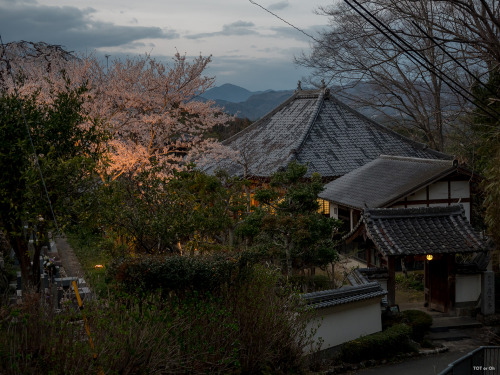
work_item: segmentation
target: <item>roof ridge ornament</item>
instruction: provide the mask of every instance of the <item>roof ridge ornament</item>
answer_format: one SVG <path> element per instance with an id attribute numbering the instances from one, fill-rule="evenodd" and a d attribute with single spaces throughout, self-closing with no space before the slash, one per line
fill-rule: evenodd
<path id="1" fill-rule="evenodd" d="M 329 97 L 330 93 L 330 89 L 327 86 L 324 79 L 321 80 L 322 87 L 321 85 L 321 89 L 325 98 Z"/>
<path id="2" fill-rule="evenodd" d="M 301 80 L 298 80 L 297 87 L 297 91 L 302 91 Z"/>

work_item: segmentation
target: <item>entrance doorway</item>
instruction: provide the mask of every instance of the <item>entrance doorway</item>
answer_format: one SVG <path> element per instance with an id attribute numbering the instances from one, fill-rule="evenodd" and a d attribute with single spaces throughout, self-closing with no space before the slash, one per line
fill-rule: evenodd
<path id="1" fill-rule="evenodd" d="M 426 260 L 425 265 L 425 296 L 426 302 L 429 308 L 444 313 L 448 312 L 453 306 L 455 298 L 455 290 L 454 279 L 452 276 L 452 264 L 453 266 L 452 257 L 448 254 L 434 256 L 432 260 Z"/>

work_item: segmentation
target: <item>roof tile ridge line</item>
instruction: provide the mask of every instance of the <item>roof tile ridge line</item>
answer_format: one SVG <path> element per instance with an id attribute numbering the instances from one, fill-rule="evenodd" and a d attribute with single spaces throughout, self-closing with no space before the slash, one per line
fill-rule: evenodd
<path id="1" fill-rule="evenodd" d="M 370 210 L 382 210 L 377 212 L 372 211 L 369 213 L 373 220 L 386 219 L 404 219 L 422 217 L 438 217 L 461 216 L 460 209 L 456 204 L 448 206 L 432 206 L 428 207 L 408 208 L 376 208 Z M 404 212 L 404 210 L 413 210 L 416 212 Z M 424 212 L 429 211 L 431 212 Z"/>
<path id="2" fill-rule="evenodd" d="M 384 243 L 379 243 L 381 242 L 379 237 L 376 232 L 373 236 L 369 228 L 368 221 L 365 226 L 366 230 L 365 230 L 367 238 L 369 238 L 383 255 L 387 256 L 391 254 L 387 254 L 386 249 L 382 247 L 384 247 Z M 372 218 L 370 213 L 367 214 L 363 213 L 363 220 L 369 220 L 372 224 L 372 226 L 376 226 L 375 220 Z M 377 231 L 377 228 L 373 230 Z"/>
<path id="3" fill-rule="evenodd" d="M 474 247 L 474 246 L 482 248 L 484 245 L 480 239 L 478 234 L 470 224 L 467 220 L 465 216 L 465 211 L 463 214 L 450 217 L 450 220 L 452 224 L 454 229 L 460 233 L 464 239 L 469 240 L 472 245 L 468 247 Z M 469 238 L 465 238 L 464 233 Z M 463 206 L 462 209 L 463 211 Z"/>
<path id="4" fill-rule="evenodd" d="M 394 155 L 390 155 L 382 154 L 378 156 L 380 159 L 391 160 L 408 161 L 412 161 L 424 163 L 450 163 L 450 161 L 452 166 L 456 159 L 450 160 L 452 159 L 432 159 L 413 157 Z"/>
<path id="5" fill-rule="evenodd" d="M 399 138 L 399 139 L 404 140 L 416 146 L 420 146 L 422 151 L 427 151 L 431 153 L 449 160 L 455 159 L 455 157 L 430 148 L 425 144 L 415 141 L 396 132 L 380 124 L 366 116 L 361 113 L 353 108 L 344 103 L 334 96 L 329 94 L 329 98 L 336 102 L 341 106 L 348 110 L 349 112 L 353 113 L 362 118 L 366 120 L 376 127 L 380 129 L 389 133 L 393 134 Z"/>
<path id="6" fill-rule="evenodd" d="M 316 120 L 318 116 L 324 100 L 326 91 L 328 89 L 324 89 L 320 91 L 318 96 L 316 106 L 314 112 L 309 121 L 306 127 L 306 130 L 301 138 L 297 143 L 297 146 L 292 149 L 285 163 L 286 167 L 296 156 L 303 146 L 307 138 L 310 133 L 312 126 Z"/>
<path id="7" fill-rule="evenodd" d="M 331 289 L 320 291 L 305 293 L 301 294 L 302 297 L 308 299 L 306 298 L 333 297 L 346 295 L 352 294 L 356 292 L 364 292 L 371 291 L 373 288 L 378 290 L 382 289 L 381 285 L 376 281 L 369 281 L 365 284 L 351 285 L 346 285 L 336 289 Z M 325 302 L 324 300 L 319 302 Z"/>
<path id="8" fill-rule="evenodd" d="M 286 100 L 265 115 L 244 129 L 227 139 L 222 142 L 223 145 L 226 145 L 243 134 L 259 126 L 263 122 L 276 113 L 291 102 L 297 99 L 300 95 L 300 91 L 295 91 L 293 95 L 292 95 Z"/>
<path id="9" fill-rule="evenodd" d="M 382 203 L 379 208 L 388 208 L 389 205 L 396 202 L 401 198 L 405 196 L 409 195 L 417 191 L 422 188 L 432 184 L 441 178 L 445 177 L 450 174 L 457 170 L 458 167 L 452 166 L 443 171 L 441 171 L 430 177 L 426 180 L 417 185 L 411 189 L 404 192 L 395 197 L 388 200 Z M 437 160 L 435 159 L 428 159 L 431 160 Z"/>

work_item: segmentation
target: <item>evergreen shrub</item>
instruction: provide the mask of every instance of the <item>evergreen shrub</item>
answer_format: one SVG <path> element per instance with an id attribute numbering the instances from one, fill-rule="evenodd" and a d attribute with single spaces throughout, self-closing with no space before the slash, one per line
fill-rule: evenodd
<path id="1" fill-rule="evenodd" d="M 423 311 L 417 310 L 407 310 L 402 312 L 403 318 L 406 323 L 412 328 L 412 332 L 411 336 L 413 340 L 420 343 L 423 341 L 425 334 L 429 331 L 433 321 L 431 316 Z"/>
<path id="2" fill-rule="evenodd" d="M 389 358 L 402 353 L 412 352 L 416 350 L 411 343 L 410 338 L 412 331 L 411 327 L 405 324 L 397 324 L 384 331 L 362 337 L 358 339 L 350 341 L 342 345 L 340 356 L 343 361 L 351 363 L 359 362 L 364 360 Z"/>

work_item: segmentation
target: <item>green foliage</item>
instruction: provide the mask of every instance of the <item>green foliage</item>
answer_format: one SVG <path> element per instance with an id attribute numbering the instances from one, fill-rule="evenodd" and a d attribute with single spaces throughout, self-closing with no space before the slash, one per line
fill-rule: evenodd
<path id="1" fill-rule="evenodd" d="M 239 214 L 245 207 L 242 198 L 243 187 L 247 182 L 238 178 L 233 178 L 221 173 L 211 176 L 194 169 L 176 172 L 173 177 L 167 180 L 153 170 L 141 173 L 135 177 L 124 176 L 102 187 L 94 203 L 94 213 L 88 217 L 86 226 L 92 230 L 97 230 L 105 233 L 109 248 L 113 248 L 115 255 L 124 255 L 132 253 L 141 253 L 152 254 L 209 252 L 213 250 L 220 250 L 231 246 L 232 231 L 239 219 Z"/>
<path id="2" fill-rule="evenodd" d="M 423 311 L 417 310 L 404 310 L 402 314 L 404 321 L 412 328 L 412 332 L 411 336 L 413 340 L 419 343 L 423 341 L 425 334 L 429 331 L 433 321 L 431 316 Z"/>
<path id="3" fill-rule="evenodd" d="M 205 138 L 214 138 L 220 141 L 227 139 L 241 131 L 253 123 L 248 119 L 234 118 L 228 124 L 218 125 L 214 126 L 210 131 L 205 134 Z"/>
<path id="4" fill-rule="evenodd" d="M 481 109 L 475 111 L 473 131 L 480 142 L 473 167 L 485 176 L 482 186 L 484 194 L 485 222 L 488 228 L 488 232 L 495 241 L 500 242 L 500 174 L 500 116 L 497 114 L 500 113 L 500 72 L 497 68 L 490 73 L 489 81 L 485 87 L 477 85 L 473 91 L 477 99 L 477 102 L 488 109 L 489 114 L 485 114 Z"/>
<path id="5" fill-rule="evenodd" d="M 354 363 L 370 359 L 379 359 L 390 358 L 402 353 L 412 352 L 416 350 L 410 343 L 410 337 L 412 330 L 407 324 L 396 324 L 381 332 L 359 338 L 343 344 L 341 348 L 341 357 L 344 362 Z"/>
<path id="6" fill-rule="evenodd" d="M 37 284 L 38 256 L 41 246 L 48 241 L 46 233 L 55 229 L 51 209 L 41 179 L 39 168 L 41 169 L 48 192 L 60 229 L 64 229 L 77 218 L 85 206 L 85 195 L 95 187 L 94 171 L 101 154 L 100 144 L 107 136 L 99 130 L 98 122 L 87 118 L 84 107 L 85 86 L 70 90 L 69 83 L 66 90 L 54 95 L 48 103 L 38 104 L 36 96 L 19 99 L 7 93 L 0 97 L 0 168 L 2 172 L 0 183 L 0 222 L 18 258 L 24 279 L 28 282 L 28 275 L 32 275 L 34 284 Z M 36 236 L 34 262 L 30 273 L 30 261 L 27 250 L 27 238 L 32 234 Z M 24 119 L 28 125 L 36 154 L 36 159 L 33 149 Z"/>
<path id="7" fill-rule="evenodd" d="M 205 374 L 209 373 L 276 374 L 300 373 L 303 368 L 303 352 L 311 343 L 311 334 L 305 330 L 309 317 L 302 300 L 285 285 L 281 284 L 280 274 L 259 265 L 252 269 L 248 276 L 216 296 L 210 293 L 188 293 L 182 298 L 173 297 L 166 299 L 159 293 L 152 291 L 139 297 L 125 293 L 86 303 L 83 311 L 87 317 L 98 360 L 92 361 L 93 354 L 88 342 L 79 309 L 67 308 L 66 314 L 54 314 L 50 306 L 40 304 L 39 295 L 26 295 L 25 304 L 0 311 L 0 373 L 17 374 L 82 374 L 97 373 L 100 366 L 105 374 Z"/>
<path id="8" fill-rule="evenodd" d="M 249 268 L 256 262 L 257 258 L 254 254 L 246 252 L 238 254 L 216 254 L 208 256 L 181 256 L 177 255 L 167 256 L 144 256 L 116 261 L 109 269 L 108 274 L 109 278 L 116 281 L 119 289 L 145 296 L 153 291 L 160 291 L 166 296 L 173 294 L 182 296 L 194 292 L 219 292 L 238 281 L 241 277 L 245 277 Z"/>
<path id="9" fill-rule="evenodd" d="M 194 298 L 167 303 L 153 294 L 143 300 L 110 298 L 86 304 L 84 312 L 87 316 L 98 360 L 94 362 L 93 357 L 78 310 L 64 314 L 53 314 L 49 306 L 41 306 L 35 299 L 21 307 L 5 312 L 0 329 L 0 373 L 17 374 L 82 374 L 97 373 L 100 366 L 106 374 L 147 374 L 152 373 L 189 374 L 226 373 L 239 368 L 238 357 L 239 349 L 237 320 L 219 300 L 206 298 L 202 302 Z"/>
<path id="10" fill-rule="evenodd" d="M 300 373 L 304 365 L 304 351 L 312 347 L 313 341 L 312 332 L 307 330 L 307 325 L 312 317 L 312 312 L 305 305 L 303 299 L 288 284 L 284 283 L 280 273 L 260 265 L 256 265 L 248 276 L 231 295 L 232 307 L 239 324 L 239 338 L 241 345 L 239 360 L 241 364 L 242 373 L 251 374 L 281 374 Z"/>
<path id="11" fill-rule="evenodd" d="M 396 274 L 395 279 L 397 289 L 398 288 L 407 290 L 411 290 L 424 291 L 424 284 L 423 280 L 424 276 L 423 273 L 415 272 L 410 272 L 407 277 L 401 273 Z"/>
<path id="12" fill-rule="evenodd" d="M 66 239 L 77 257 L 79 262 L 85 273 L 85 280 L 91 286 L 92 292 L 98 296 L 105 297 L 107 293 L 108 287 L 106 280 L 106 266 L 112 262 L 112 258 L 111 253 L 100 246 L 101 242 L 101 238 L 99 234 L 85 232 L 85 228 L 80 227 L 78 232 L 76 227 L 71 233 L 66 232 Z M 94 268 L 98 264 L 103 265 L 105 268 Z"/>
<path id="13" fill-rule="evenodd" d="M 302 289 L 305 288 L 308 292 L 315 291 L 325 290 L 329 289 L 333 289 L 333 283 L 328 276 L 324 275 L 314 275 L 310 276 L 298 275 L 294 275 L 289 278 L 289 282 L 293 285 L 298 289 Z"/>
<path id="14" fill-rule="evenodd" d="M 307 171 L 307 166 L 292 162 L 285 171 L 278 172 L 273 175 L 269 187 L 256 189 L 255 198 L 261 205 L 246 217 L 237 229 L 237 233 L 254 247 L 266 253 L 269 258 L 280 261 L 289 276 L 292 275 L 292 270 L 300 270 L 314 266 L 323 267 L 337 259 L 337 255 L 333 238 L 340 223 L 335 219 L 326 217 L 318 212 L 318 207 L 317 195 L 324 189 L 319 174 L 313 174 L 309 180 L 304 177 Z"/>

